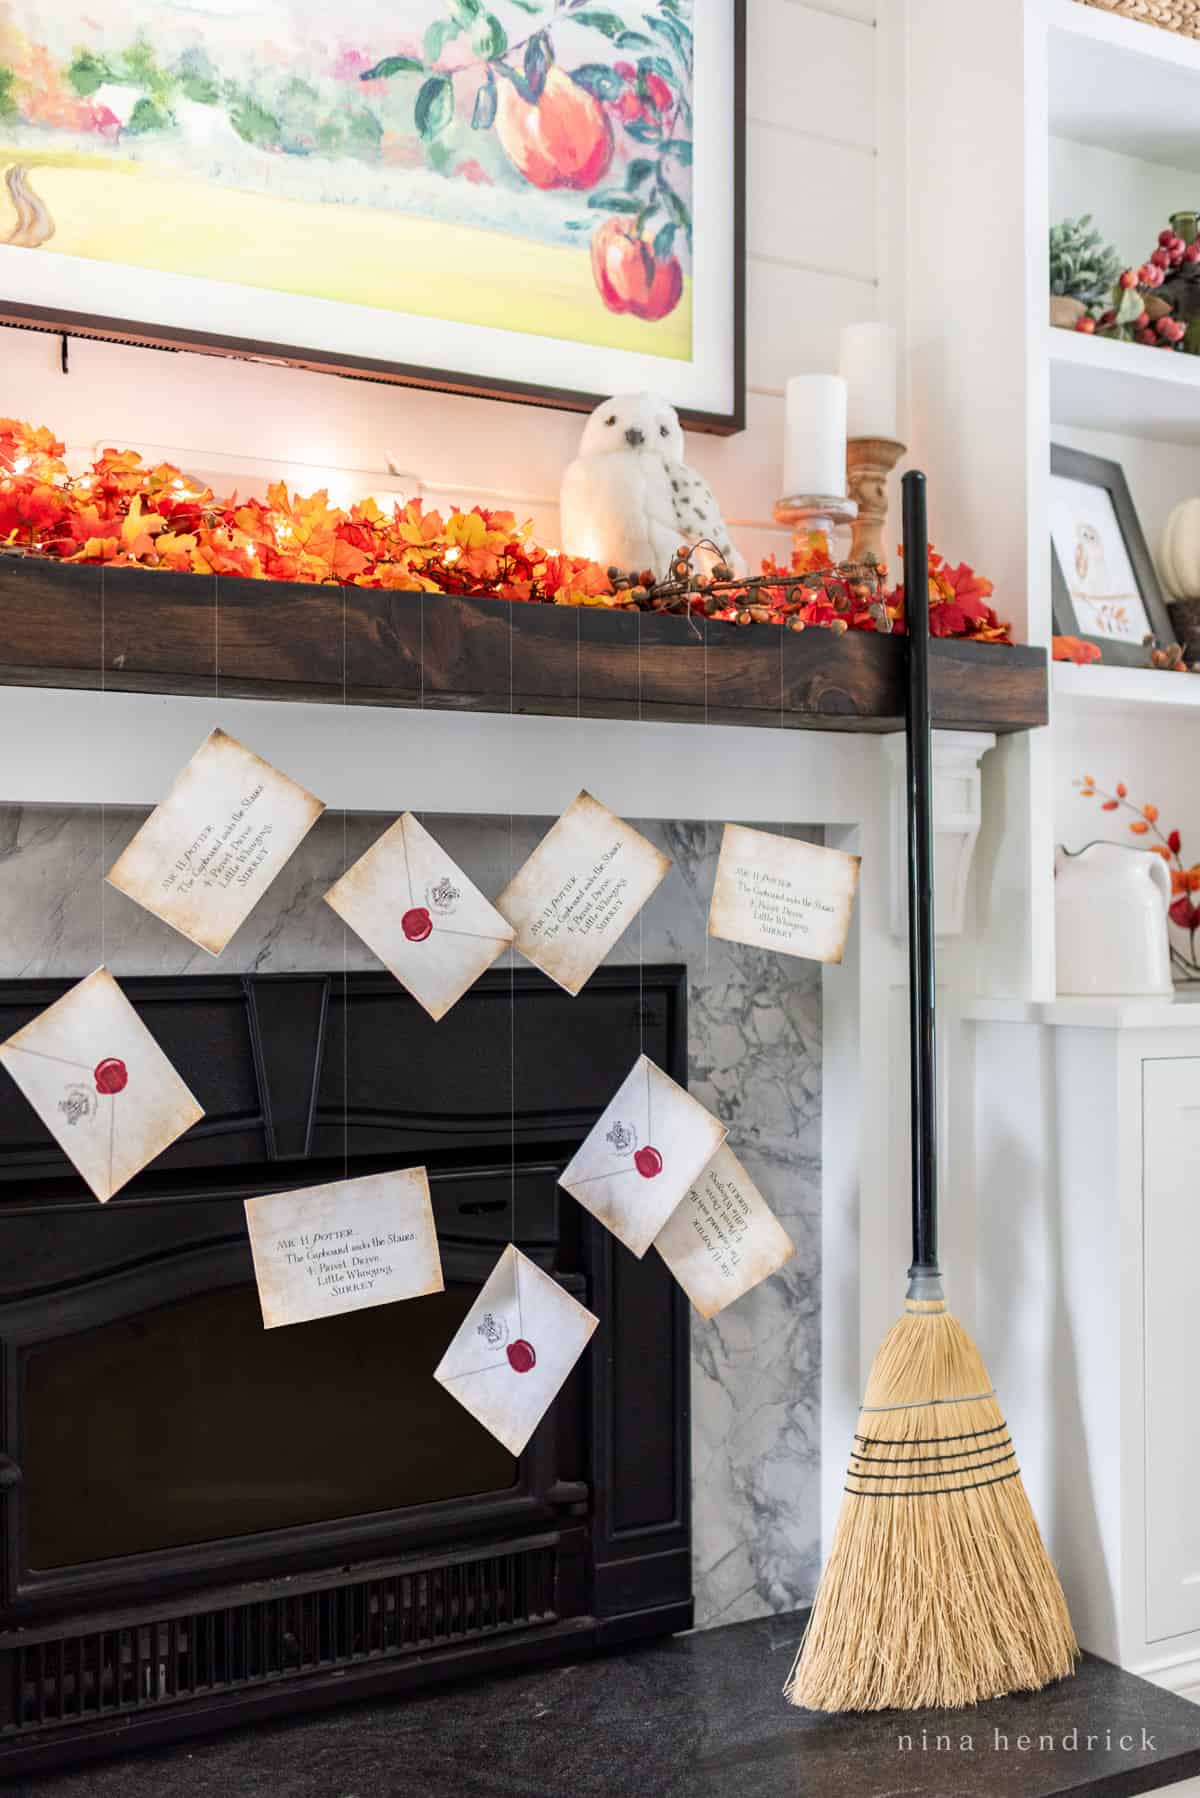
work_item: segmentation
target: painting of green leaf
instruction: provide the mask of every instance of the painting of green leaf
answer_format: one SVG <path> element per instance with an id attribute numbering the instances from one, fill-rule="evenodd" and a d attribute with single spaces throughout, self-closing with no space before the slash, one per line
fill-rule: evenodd
<path id="1" fill-rule="evenodd" d="M 0 0 L 0 241 L 43 258 L 62 255 L 685 360 L 692 355 L 694 60 L 693 0 L 405 0 L 386 8 L 376 0 L 267 0 L 253 8 L 227 0 Z"/>

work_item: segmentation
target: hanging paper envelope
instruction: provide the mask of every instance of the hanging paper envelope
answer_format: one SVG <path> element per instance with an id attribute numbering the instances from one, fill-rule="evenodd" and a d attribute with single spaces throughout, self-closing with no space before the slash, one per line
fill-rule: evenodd
<path id="1" fill-rule="evenodd" d="M 428 1179 L 423 1166 L 254 1197 L 244 1204 L 265 1329 L 291 1324 L 443 1291 L 443 1278 Z"/>
<path id="2" fill-rule="evenodd" d="M 505 1250 L 435 1370 L 435 1378 L 514 1456 L 520 1455 L 582 1353 L 599 1320 L 511 1243 Z"/>
<path id="3" fill-rule="evenodd" d="M 836 964 L 843 958 L 860 870 L 859 856 L 766 832 L 728 823 L 724 828 L 709 915 L 708 936 L 809 959 Z"/>
<path id="4" fill-rule="evenodd" d="M 204 1115 L 201 1108 L 107 970 L 100 967 L 0 1045 L 0 1060 L 99 1201 L 106 1201 Z"/>
<path id="5" fill-rule="evenodd" d="M 726 1127 L 643 1054 L 561 1176 L 558 1182 L 640 1259 L 727 1136 Z"/>
<path id="6" fill-rule="evenodd" d="M 577 995 L 673 865 L 650 841 L 584 791 L 559 818 L 496 902 L 498 909 L 515 929 L 517 950 L 573 995 Z"/>
<path id="7" fill-rule="evenodd" d="M 783 1266 L 795 1252 L 793 1243 L 728 1145 L 723 1144 L 656 1237 L 654 1246 L 701 1316 L 709 1319 Z"/>
<path id="8" fill-rule="evenodd" d="M 325 894 L 325 899 L 435 1020 L 442 1018 L 513 940 L 514 930 L 409 811 L 405 813 Z"/>
<path id="9" fill-rule="evenodd" d="M 318 799 L 218 728 L 213 730 L 106 876 L 112 885 L 213 956 L 220 954 L 325 809 Z"/>

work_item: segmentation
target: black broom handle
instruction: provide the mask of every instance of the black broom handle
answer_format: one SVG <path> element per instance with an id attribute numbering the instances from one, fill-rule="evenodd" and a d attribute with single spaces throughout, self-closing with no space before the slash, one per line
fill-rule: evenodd
<path id="1" fill-rule="evenodd" d="M 905 604 L 908 636 L 908 693 L 906 717 L 907 778 L 913 1262 L 909 1277 L 937 1279 L 937 1135 L 932 785 L 929 662 L 928 538 L 925 475 L 911 470 L 902 481 Z"/>

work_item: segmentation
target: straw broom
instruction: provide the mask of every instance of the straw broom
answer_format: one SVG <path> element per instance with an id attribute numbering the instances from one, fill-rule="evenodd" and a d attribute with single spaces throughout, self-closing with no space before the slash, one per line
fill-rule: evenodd
<path id="1" fill-rule="evenodd" d="M 936 1243 L 935 997 L 928 649 L 927 537 L 924 476 L 913 471 L 904 478 L 904 568 L 909 637 L 908 755 L 910 1012 L 913 1140 L 913 1257 L 904 1314 L 883 1340 L 868 1379 L 832 1550 L 786 1691 L 791 1703 L 824 1712 L 959 1706 L 1021 1690 L 1034 1690 L 1072 1672 L 1078 1650 L 1060 1583 L 1045 1550 L 1020 1475 L 1015 1448 L 978 1349 L 945 1306 Z"/>

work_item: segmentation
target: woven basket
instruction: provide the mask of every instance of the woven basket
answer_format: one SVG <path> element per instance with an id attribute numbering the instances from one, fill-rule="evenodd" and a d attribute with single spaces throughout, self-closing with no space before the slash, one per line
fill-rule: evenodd
<path id="1" fill-rule="evenodd" d="M 1193 39 L 1200 39 L 1200 0 L 1080 0 L 1081 4 L 1092 6 L 1110 13 L 1142 21 Z"/>

